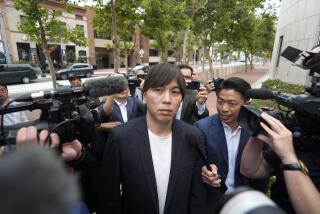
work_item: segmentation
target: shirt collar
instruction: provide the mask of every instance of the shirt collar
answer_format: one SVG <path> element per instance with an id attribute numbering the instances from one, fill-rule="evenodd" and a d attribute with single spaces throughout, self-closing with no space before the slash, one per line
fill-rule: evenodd
<path id="1" fill-rule="evenodd" d="M 113 100 L 120 106 L 126 106 L 127 105 L 127 101 L 123 104 L 118 101 L 115 99 Z"/>

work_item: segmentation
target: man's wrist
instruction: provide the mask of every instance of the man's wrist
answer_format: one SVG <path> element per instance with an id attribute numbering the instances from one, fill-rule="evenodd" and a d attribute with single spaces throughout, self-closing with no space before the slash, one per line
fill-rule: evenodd
<path id="1" fill-rule="evenodd" d="M 282 164 L 287 164 L 298 163 L 299 160 L 298 159 L 296 156 L 297 155 L 287 155 L 283 158 L 282 159 Z"/>

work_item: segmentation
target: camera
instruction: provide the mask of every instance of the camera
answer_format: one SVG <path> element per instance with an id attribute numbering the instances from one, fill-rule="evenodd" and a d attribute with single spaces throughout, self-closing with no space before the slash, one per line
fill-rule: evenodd
<path id="1" fill-rule="evenodd" d="M 53 91 L 43 91 L 20 96 L 14 99 L 4 106 L 0 108 L 1 122 L 0 146 L 5 145 L 15 144 L 16 133 L 20 128 L 31 125 L 36 126 L 39 131 L 46 129 L 50 132 L 54 132 L 58 133 L 61 143 L 69 142 L 75 139 L 79 139 L 80 142 L 89 143 L 95 141 L 95 128 L 100 125 L 100 118 L 98 112 L 93 109 L 98 105 L 91 102 L 92 98 L 122 92 L 127 86 L 126 79 L 121 76 L 115 76 L 111 77 L 92 79 L 85 82 L 82 87 L 71 88 L 70 86 L 62 86 Z M 42 112 L 39 120 L 8 126 L 3 126 L 3 119 L 5 115 L 14 112 L 29 110 L 34 110 L 41 108 Z M 15 101 L 22 102 L 17 105 L 11 106 L 9 105 Z"/>
<path id="2" fill-rule="evenodd" d="M 188 82 L 186 88 L 189 90 L 199 90 L 201 85 L 201 82 L 197 80 L 193 80 L 190 82 Z"/>
<path id="3" fill-rule="evenodd" d="M 300 61 L 301 64 L 296 65 L 305 69 L 310 69 L 309 76 L 312 76 L 311 86 L 307 88 L 304 93 L 297 95 L 279 92 L 273 92 L 266 89 L 249 89 L 246 93 L 247 98 L 266 99 L 272 99 L 276 101 L 279 107 L 280 111 L 274 110 L 264 110 L 265 112 L 279 120 L 293 133 L 293 140 L 295 148 L 302 150 L 307 150 L 320 149 L 320 135 L 319 131 L 320 123 L 320 96 L 319 77 L 315 75 L 320 74 L 320 58 L 319 47 L 314 48 L 311 52 L 303 52 L 289 46 L 282 54 L 282 56 L 294 62 Z M 238 120 L 239 124 L 252 135 L 257 135 L 262 129 L 259 122 L 263 121 L 260 116 L 263 111 L 249 106 L 242 106 Z"/>

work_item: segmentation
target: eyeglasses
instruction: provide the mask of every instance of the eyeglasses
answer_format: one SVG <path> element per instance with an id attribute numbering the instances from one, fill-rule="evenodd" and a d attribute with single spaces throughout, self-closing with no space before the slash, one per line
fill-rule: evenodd
<path id="1" fill-rule="evenodd" d="M 8 90 L 4 87 L 0 87 L 0 92 L 4 92 Z"/>

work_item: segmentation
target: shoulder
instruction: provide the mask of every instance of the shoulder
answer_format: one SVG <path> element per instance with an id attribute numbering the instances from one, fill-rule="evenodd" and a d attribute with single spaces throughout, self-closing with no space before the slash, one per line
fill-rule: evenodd
<path id="1" fill-rule="evenodd" d="M 198 120 L 195 124 L 195 126 L 200 127 L 207 126 L 211 124 L 217 124 L 219 120 L 219 118 L 218 114 L 214 114 L 214 115 Z"/>
<path id="2" fill-rule="evenodd" d="M 183 121 L 179 120 L 176 119 L 174 122 L 174 127 L 178 129 L 180 131 L 184 133 L 191 133 L 200 134 L 200 133 L 199 129 L 192 125 Z"/>
<path id="3" fill-rule="evenodd" d="M 124 135 L 125 132 L 125 136 L 126 136 L 131 133 L 135 130 L 139 129 L 139 128 L 143 127 L 144 124 L 146 124 L 145 117 L 140 117 L 133 119 L 116 127 L 112 129 L 112 133 L 116 135 Z"/>

